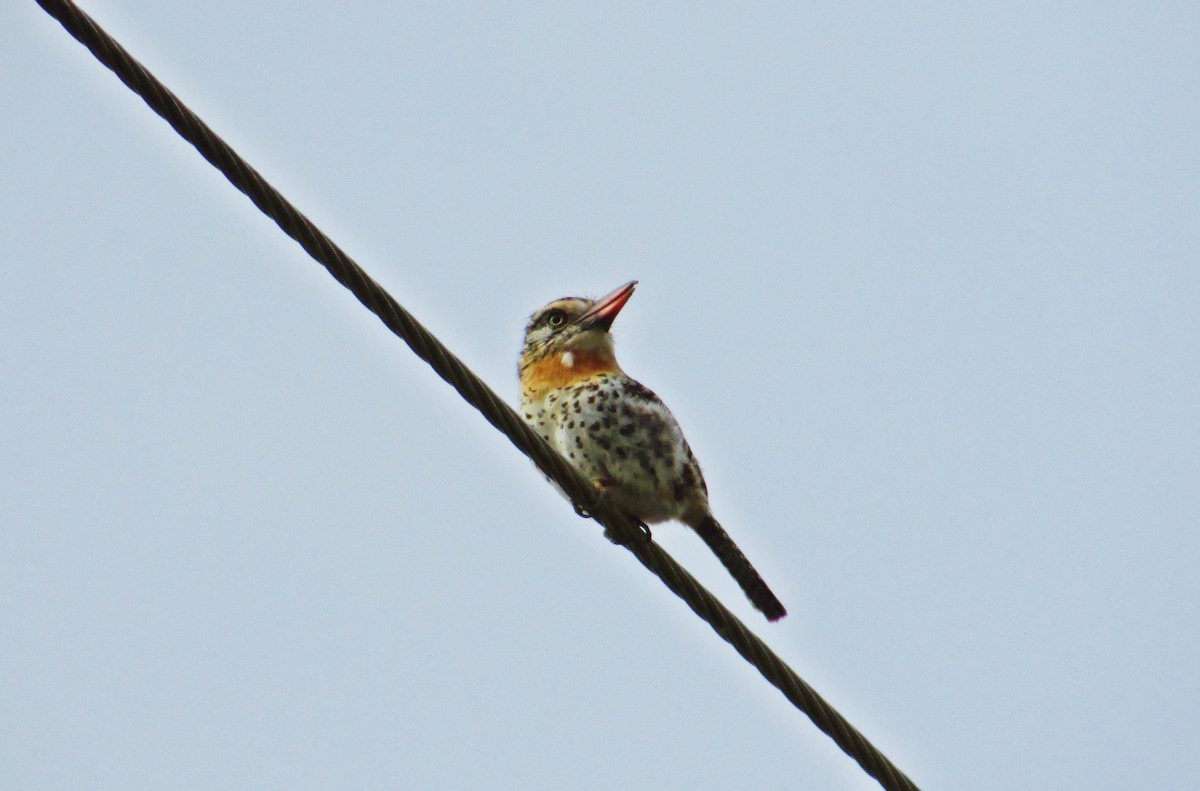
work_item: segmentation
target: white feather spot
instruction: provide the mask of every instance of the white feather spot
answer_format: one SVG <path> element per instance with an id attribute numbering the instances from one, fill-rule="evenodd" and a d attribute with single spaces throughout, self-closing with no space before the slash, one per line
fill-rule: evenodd
<path id="1" fill-rule="evenodd" d="M 569 368 L 573 367 L 574 360 L 572 352 L 568 351 L 563 353 L 561 357 L 561 361 L 563 366 Z"/>

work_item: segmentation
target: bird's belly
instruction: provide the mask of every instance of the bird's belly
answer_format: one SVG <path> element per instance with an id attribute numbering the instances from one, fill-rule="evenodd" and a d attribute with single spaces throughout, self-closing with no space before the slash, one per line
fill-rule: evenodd
<path id="1" fill-rule="evenodd" d="M 672 414 L 653 393 L 632 380 L 604 375 L 552 392 L 539 399 L 523 398 L 522 407 L 525 419 L 586 478 L 611 498 L 614 505 L 629 515 L 648 523 L 687 518 L 708 512 L 707 494 L 702 474 Z"/>
<path id="2" fill-rule="evenodd" d="M 569 413 L 558 420 L 553 436 L 555 446 L 582 474 L 608 495 L 619 509 L 647 523 L 653 523 L 679 518 L 691 503 L 697 492 L 696 479 L 689 486 L 683 483 L 690 456 L 682 436 L 674 422 L 653 414 L 620 414 L 586 409 L 579 414 Z"/>

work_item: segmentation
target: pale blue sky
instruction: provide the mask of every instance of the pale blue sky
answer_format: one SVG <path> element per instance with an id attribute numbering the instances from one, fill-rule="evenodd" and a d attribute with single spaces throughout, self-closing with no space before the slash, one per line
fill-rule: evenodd
<path id="1" fill-rule="evenodd" d="M 1200 653 L 1200 11 L 1195 4 L 441 4 L 91 0 L 83 6 L 501 393 L 515 396 L 514 362 L 526 314 L 558 295 L 603 293 L 631 278 L 642 283 L 615 326 L 622 364 L 670 403 L 705 468 L 715 511 L 792 612 L 777 626 L 758 617 L 695 535 L 664 525 L 654 535 L 920 785 L 932 789 L 1195 788 Z M 571 510 L 516 451 L 36 6 L 3 4 L 0 226 L 7 251 L 0 322 L 0 788 L 44 789 L 643 788 L 874 789 L 875 784 L 647 573 Z"/>

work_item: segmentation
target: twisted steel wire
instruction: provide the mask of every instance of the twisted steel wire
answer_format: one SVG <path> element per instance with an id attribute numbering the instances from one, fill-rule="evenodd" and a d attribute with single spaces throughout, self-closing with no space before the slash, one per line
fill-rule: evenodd
<path id="1" fill-rule="evenodd" d="M 602 524 L 610 536 L 627 549 L 712 628 L 885 789 L 913 791 L 918 787 L 666 552 L 641 532 L 639 526 L 614 509 L 578 472 L 525 423 L 513 409 L 498 396 L 351 259 L 106 32 L 70 0 L 37 0 L 38 4 L 155 111 L 244 194 L 398 336 L 570 497 L 574 503 Z"/>

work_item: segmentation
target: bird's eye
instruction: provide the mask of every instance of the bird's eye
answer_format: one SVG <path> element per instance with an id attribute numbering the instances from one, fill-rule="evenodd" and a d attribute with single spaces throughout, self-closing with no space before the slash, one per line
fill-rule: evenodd
<path id="1" fill-rule="evenodd" d="M 561 327 L 566 321 L 566 315 L 561 311 L 554 311 L 548 315 L 547 320 L 548 325 L 552 327 Z"/>

